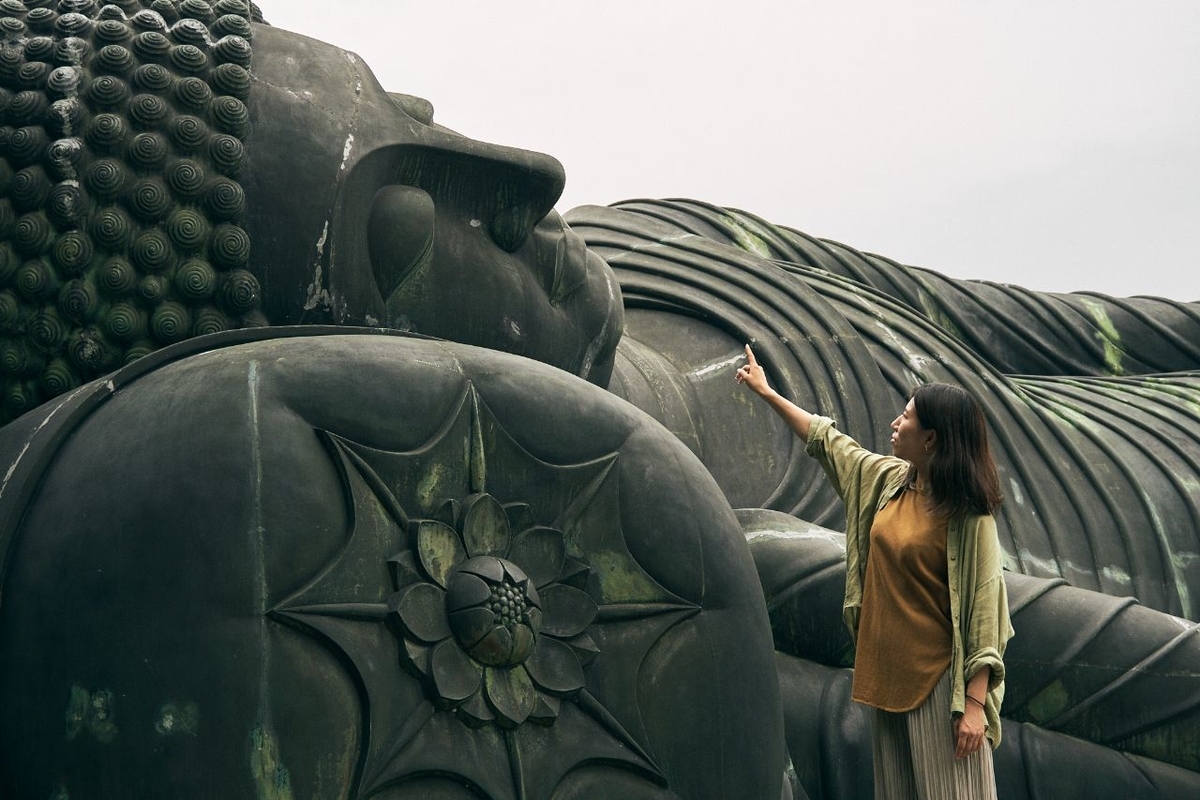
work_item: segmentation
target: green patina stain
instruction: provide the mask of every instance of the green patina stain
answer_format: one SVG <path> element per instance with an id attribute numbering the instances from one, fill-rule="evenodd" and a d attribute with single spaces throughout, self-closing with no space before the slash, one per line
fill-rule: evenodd
<path id="1" fill-rule="evenodd" d="M 1132 738 L 1130 750 L 1193 771 L 1200 771 L 1200 731 L 1181 724 L 1177 724 Z"/>
<path id="2" fill-rule="evenodd" d="M 1195 497 L 1200 496 L 1200 479 L 1194 476 L 1188 475 L 1184 475 L 1179 478 L 1181 488 L 1183 488 L 1186 495 Z"/>
<path id="3" fill-rule="evenodd" d="M 70 742 L 82 733 L 87 733 L 101 743 L 109 743 L 116 737 L 118 730 L 114 720 L 113 709 L 115 697 L 110 690 L 97 690 L 93 692 L 75 683 L 70 690 L 65 717 L 66 739 Z"/>
<path id="4" fill-rule="evenodd" d="M 593 570 L 598 579 L 601 595 L 609 602 L 663 601 L 666 597 L 664 591 L 638 567 L 632 558 L 623 554 L 611 552 L 593 552 L 588 555 Z"/>
<path id="5" fill-rule="evenodd" d="M 731 230 L 736 245 L 745 250 L 765 258 L 772 258 L 770 246 L 760 237 L 748 229 L 736 219 L 730 216 L 723 217 Z"/>
<path id="6" fill-rule="evenodd" d="M 290 784 L 290 775 L 287 769 L 281 762 L 278 744 L 273 734 L 259 726 L 251 732 L 251 743 L 250 764 L 252 777 L 257 790 L 256 797 L 260 800 L 295 800 Z"/>
<path id="7" fill-rule="evenodd" d="M 1122 350 L 1120 346 L 1121 337 L 1103 305 L 1085 300 L 1084 304 L 1093 317 L 1097 327 L 1095 338 L 1103 345 L 1105 368 L 1111 376 L 1120 376 L 1126 374 L 1121 362 L 1122 356 Z"/>
<path id="8" fill-rule="evenodd" d="M 481 425 L 473 424 L 471 435 L 471 447 L 469 451 L 470 488 L 472 492 L 481 493 L 486 492 L 487 464 L 486 454 L 494 444 L 492 437 L 486 437 Z"/>
<path id="9" fill-rule="evenodd" d="M 919 302 L 927 317 L 936 325 L 958 341 L 964 341 L 964 338 L 953 319 L 946 314 L 936 296 L 925 287 L 921 287 L 919 291 Z"/>
<path id="10" fill-rule="evenodd" d="M 65 716 L 66 728 L 66 737 L 68 741 L 72 740 L 83 730 L 86 720 L 88 706 L 90 702 L 90 692 L 76 684 L 71 687 Z"/>
<path id="11" fill-rule="evenodd" d="M 419 506 L 423 509 L 430 510 L 436 508 L 439 502 L 450 494 L 448 487 L 453 485 L 453 478 L 458 473 L 456 469 L 448 465 L 435 463 L 431 465 L 426 473 L 422 476 L 416 488 L 416 494 Z"/>
<path id="12" fill-rule="evenodd" d="M 1041 724 L 1056 717 L 1070 707 L 1070 698 L 1060 679 L 1056 680 L 1032 698 L 1027 705 L 1028 712 L 1034 722 Z"/>
<path id="13" fill-rule="evenodd" d="M 167 736 L 178 734 L 196 735 L 198 731 L 199 719 L 199 710 L 197 704 L 193 702 L 180 703 L 168 702 L 158 710 L 155 721 L 155 729 L 160 735 Z"/>
<path id="14" fill-rule="evenodd" d="M 316 765 L 316 785 L 312 797 L 328 797 L 343 796 L 345 787 L 351 785 L 354 772 L 357 739 L 351 731 L 338 737 L 339 746 L 326 757 L 319 759 Z"/>

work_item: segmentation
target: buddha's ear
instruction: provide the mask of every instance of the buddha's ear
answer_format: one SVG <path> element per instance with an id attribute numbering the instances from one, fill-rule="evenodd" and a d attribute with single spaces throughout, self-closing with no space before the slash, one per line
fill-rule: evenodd
<path id="1" fill-rule="evenodd" d="M 392 185 L 381 188 L 373 199 L 367 227 L 369 253 L 373 273 L 381 295 L 386 303 L 410 278 L 419 273 L 430 261 L 434 236 L 435 202 L 427 192 L 412 186 Z"/>

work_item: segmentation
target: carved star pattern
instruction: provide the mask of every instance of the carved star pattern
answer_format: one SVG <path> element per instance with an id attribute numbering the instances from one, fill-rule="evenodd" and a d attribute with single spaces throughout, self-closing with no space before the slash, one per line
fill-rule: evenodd
<path id="1" fill-rule="evenodd" d="M 440 429 L 422 446 L 402 453 L 380 450 L 320 431 L 340 476 L 347 505 L 347 539 L 343 550 L 302 589 L 268 612 L 270 617 L 304 629 L 341 655 L 356 683 L 363 712 L 355 780 L 356 796 L 366 798 L 403 782 L 427 776 L 450 777 L 495 800 L 547 799 L 567 774 L 584 764 L 618 765 L 665 789 L 667 778 L 648 749 L 636 697 L 638 669 L 655 643 L 673 627 L 700 610 L 662 587 L 632 558 L 621 527 L 616 452 L 581 463 L 557 466 L 537 459 L 509 436 L 469 384 Z M 585 668 L 585 688 L 564 702 L 550 725 L 527 722 L 511 730 L 488 724 L 471 726 L 433 700 L 419 679 L 403 668 L 399 648 L 404 646 L 385 624 L 388 597 L 397 589 L 399 564 L 413 562 L 409 520 L 434 516 L 442 504 L 484 491 L 506 502 L 526 502 L 535 521 L 562 530 L 569 557 L 590 567 L 587 589 L 599 610 L 585 640 L 595 641 L 595 656 Z"/>

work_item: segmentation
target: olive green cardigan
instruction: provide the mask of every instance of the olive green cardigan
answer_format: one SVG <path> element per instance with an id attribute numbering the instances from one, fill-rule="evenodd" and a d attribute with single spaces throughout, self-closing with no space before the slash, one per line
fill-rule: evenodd
<path id="1" fill-rule="evenodd" d="M 948 522 L 947 551 L 951 614 L 953 622 L 951 714 L 962 714 L 965 706 L 966 682 L 983 667 L 990 667 L 991 673 L 985 707 L 987 737 L 993 748 L 999 745 L 1001 734 L 999 711 L 1003 699 L 1005 673 L 1003 656 L 1007 642 L 1014 633 L 1009 617 L 1007 593 L 1001 570 L 1001 554 L 995 521 L 991 515 L 960 515 Z M 869 535 L 875 515 L 906 484 L 911 464 L 903 459 L 871 453 L 838 429 L 829 417 L 812 416 L 805 451 L 818 460 L 845 506 L 847 567 L 843 615 L 852 637 L 856 637 L 862 601 L 862 587 L 869 550 Z"/>

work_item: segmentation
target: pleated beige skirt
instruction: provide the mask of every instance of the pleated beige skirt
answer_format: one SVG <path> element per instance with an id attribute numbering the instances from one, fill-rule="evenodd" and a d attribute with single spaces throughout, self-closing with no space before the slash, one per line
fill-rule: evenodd
<path id="1" fill-rule="evenodd" d="M 923 704 L 912 711 L 899 713 L 874 710 L 872 723 L 873 767 L 876 800 L 998 800 L 991 749 L 986 739 L 980 750 L 965 759 L 955 759 L 954 719 L 950 716 L 951 690 L 950 675 L 948 670 Z"/>

